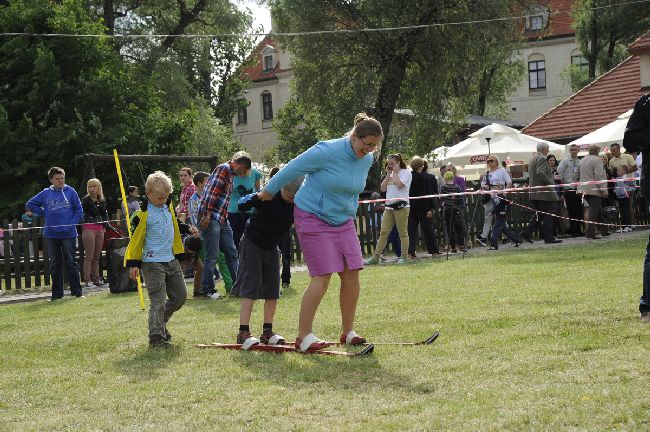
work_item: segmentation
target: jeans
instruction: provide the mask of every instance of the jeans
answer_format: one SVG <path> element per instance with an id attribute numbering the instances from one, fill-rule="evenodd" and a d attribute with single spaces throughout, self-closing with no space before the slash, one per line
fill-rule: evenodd
<path id="1" fill-rule="evenodd" d="M 63 239 L 53 238 L 46 238 L 46 243 L 50 261 L 49 268 L 52 281 L 52 299 L 59 299 L 64 296 L 63 279 L 63 266 L 65 266 L 72 295 L 74 295 L 78 297 L 82 295 L 82 289 L 81 285 L 78 265 L 76 259 L 76 238 L 67 238 Z"/>
<path id="2" fill-rule="evenodd" d="M 203 295 L 210 295 L 215 292 L 214 270 L 218 260 L 218 256 L 220 249 L 224 254 L 228 269 L 232 277 L 236 277 L 238 268 L 238 253 L 233 238 L 233 233 L 227 220 L 223 226 L 215 219 L 212 218 L 206 230 L 202 232 L 204 242 L 205 256 L 204 268 L 201 281 L 202 291 Z"/>
<path id="3" fill-rule="evenodd" d="M 641 313 L 645 313 L 650 312 L 650 236 L 648 242 L 646 249 L 646 253 L 644 261 L 643 278 L 643 290 L 642 295 L 640 299 L 639 310 Z"/>
<path id="4" fill-rule="evenodd" d="M 502 233 L 512 241 L 516 243 L 521 243 L 521 238 L 514 232 L 508 227 L 505 215 L 499 215 L 494 217 L 494 224 L 492 230 L 492 235 L 491 246 L 498 249 L 498 240 L 501 234 Z"/>

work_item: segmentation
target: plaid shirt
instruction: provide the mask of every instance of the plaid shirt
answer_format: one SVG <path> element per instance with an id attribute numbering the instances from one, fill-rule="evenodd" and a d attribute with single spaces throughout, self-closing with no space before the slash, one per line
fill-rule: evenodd
<path id="1" fill-rule="evenodd" d="M 187 205 L 189 200 L 196 191 L 196 187 L 191 180 L 183 187 L 180 196 L 180 200 L 179 204 L 177 208 L 177 213 L 188 213 L 188 209 Z"/>
<path id="2" fill-rule="evenodd" d="M 215 218 L 222 226 L 226 221 L 233 183 L 234 171 L 228 162 L 218 166 L 207 179 L 198 212 L 201 217 L 208 215 L 213 214 Z"/>

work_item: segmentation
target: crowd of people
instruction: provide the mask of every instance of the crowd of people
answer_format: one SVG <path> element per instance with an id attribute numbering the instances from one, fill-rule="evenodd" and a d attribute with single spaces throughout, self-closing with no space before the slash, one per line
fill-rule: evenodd
<path id="1" fill-rule="evenodd" d="M 379 238 L 373 255 L 364 262 L 355 223 L 359 195 L 365 188 L 368 172 L 383 141 L 383 131 L 377 119 L 359 113 L 350 132 L 341 138 L 319 142 L 280 169 L 274 169 L 268 183 L 261 189 L 262 174 L 252 167 L 251 156 L 241 151 L 209 173 L 183 168 L 178 172 L 182 188 L 176 207 L 172 201 L 173 181 L 160 170 L 149 175 L 145 184 L 146 200 L 140 205 L 138 188 L 129 186 L 127 200 L 120 211 L 131 214 L 131 236 L 125 260 L 131 279 L 144 278 L 150 300 L 148 341 L 152 347 L 168 347 L 172 338 L 166 324 L 187 299 L 184 270 L 191 269 L 194 279 L 194 296 L 215 300 L 220 298 L 214 281 L 224 279 L 226 291 L 240 298 L 240 323 L 236 341 L 245 349 L 258 344 L 283 344 L 286 340 L 274 331 L 273 322 L 282 285 L 289 286 L 290 227 L 294 225 L 311 280 L 302 298 L 295 349 L 302 351 L 320 350 L 331 344 L 316 337 L 313 330 L 314 316 L 335 272 L 340 277 L 341 344 L 364 344 L 366 339 L 355 332 L 354 323 L 360 290 L 359 271 L 366 265 L 379 263 L 392 232 L 396 230 L 400 264 L 416 257 L 416 245 L 421 232 L 429 254 L 440 254 L 433 225 L 433 210 L 440 205 L 448 250 L 465 249 L 468 235 L 464 217 L 465 183 L 452 165 L 440 168 L 441 178 L 429 174 L 426 160 L 415 155 L 408 168 L 401 154 L 389 154 L 380 188 L 385 195 Z M 637 160 L 613 144 L 609 158 L 596 144 L 589 147 L 589 155 L 578 161 L 578 147 L 570 146 L 568 155 L 558 163 L 546 143 L 540 143 L 529 163 L 529 191 L 533 215 L 527 227 L 518 234 L 510 229 L 506 220 L 513 202 L 506 189 L 512 188 L 512 180 L 495 155 L 490 155 L 480 182 L 485 219 L 477 242 L 496 251 L 502 234 L 517 247 L 523 241 L 531 242 L 532 233 L 539 228 L 546 243 L 560 243 L 555 217 L 563 204 L 571 220 L 567 235 L 598 239 L 596 224 L 587 223 L 585 235 L 579 220 L 603 221 L 603 202 L 615 198 L 620 208 L 625 231 L 632 222 L 630 195 L 637 185 L 628 177 L 639 168 Z M 44 234 L 50 256 L 53 301 L 63 297 L 63 268 L 67 273 L 72 295 L 83 297 L 83 288 L 104 284 L 98 272 L 105 226 L 109 219 L 101 182 L 97 179 L 88 180 L 85 198 L 80 199 L 76 191 L 65 183 L 65 170 L 55 166 L 47 172 L 51 185 L 26 203 L 26 217 L 45 216 Z M 249 326 L 255 300 L 265 300 L 261 337 L 254 337 Z M 75 256 L 78 223 L 85 252 L 82 286 Z M 598 183 L 615 177 L 616 182 Z M 584 183 L 573 188 L 572 182 Z M 641 309 L 646 305 L 642 296 Z"/>

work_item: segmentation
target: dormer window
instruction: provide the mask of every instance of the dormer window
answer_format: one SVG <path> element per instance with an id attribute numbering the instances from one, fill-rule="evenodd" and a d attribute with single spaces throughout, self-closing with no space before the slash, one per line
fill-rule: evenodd
<path id="1" fill-rule="evenodd" d="M 272 45 L 268 45 L 261 51 L 262 58 L 262 62 L 263 72 L 269 72 L 275 69 L 275 59 L 277 51 Z"/>
<path id="2" fill-rule="evenodd" d="M 528 13 L 525 20 L 525 31 L 528 33 L 534 33 L 542 31 L 548 26 L 549 15 L 549 11 L 548 9 L 538 5 L 536 5 L 529 9 Z"/>
<path id="3" fill-rule="evenodd" d="M 263 70 L 266 71 L 274 70 L 273 69 L 273 56 L 271 55 L 267 55 L 265 56 L 264 57 L 264 66 Z"/>
<path id="4" fill-rule="evenodd" d="M 538 16 L 534 16 L 528 17 L 528 24 L 527 29 L 531 31 L 539 31 L 543 29 L 543 16 L 539 15 Z"/>

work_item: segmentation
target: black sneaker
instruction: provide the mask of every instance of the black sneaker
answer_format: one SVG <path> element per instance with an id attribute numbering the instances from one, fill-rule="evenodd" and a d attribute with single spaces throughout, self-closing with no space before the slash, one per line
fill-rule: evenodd
<path id="1" fill-rule="evenodd" d="M 487 239 L 481 236 L 477 236 L 477 242 L 482 246 L 487 246 Z"/>
<path id="2" fill-rule="evenodd" d="M 149 341 L 149 345 L 151 348 L 162 349 L 166 349 L 170 347 L 171 345 L 169 341 L 162 336 L 160 335 L 155 335 L 150 337 Z"/>
<path id="3" fill-rule="evenodd" d="M 164 330 L 164 334 L 163 338 L 169 342 L 171 342 L 172 337 L 171 332 L 170 334 L 165 324 Z"/>

